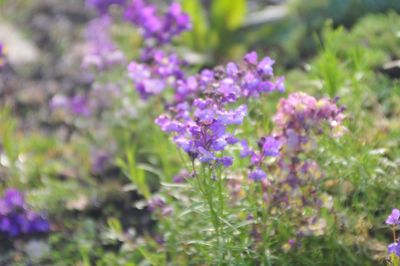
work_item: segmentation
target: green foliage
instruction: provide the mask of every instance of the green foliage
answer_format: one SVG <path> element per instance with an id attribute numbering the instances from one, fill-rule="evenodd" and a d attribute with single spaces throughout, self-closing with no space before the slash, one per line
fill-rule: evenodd
<path id="1" fill-rule="evenodd" d="M 126 149 L 125 154 L 126 163 L 123 159 L 118 159 L 116 163 L 121 168 L 124 173 L 131 181 L 137 188 L 138 192 L 142 195 L 147 199 L 149 199 L 151 195 L 146 179 L 146 174 L 144 169 L 138 166 L 136 160 L 135 147 L 131 147 Z"/>
<path id="2" fill-rule="evenodd" d="M 213 28 L 218 32 L 224 32 L 228 30 L 232 31 L 240 27 L 244 20 L 245 15 L 247 10 L 246 9 L 247 1 L 245 0 L 229 1 L 231 0 L 221 0 L 217 1 L 213 1 L 211 7 L 211 24 Z"/>
<path id="3" fill-rule="evenodd" d="M 238 30 L 243 24 L 247 10 L 247 0 L 237 0 L 233 1 L 229 0 L 225 0 L 211 1 L 210 10 L 206 10 L 199 0 L 184 0 L 182 3 L 183 9 L 190 15 L 193 27 L 192 31 L 188 32 L 185 39 L 187 44 L 196 51 L 204 53 L 208 61 L 212 61 L 218 58 L 224 58 L 228 53 L 233 53 L 237 44 L 233 43 L 234 36 L 238 34 Z"/>
<path id="4" fill-rule="evenodd" d="M 190 46 L 199 51 L 204 51 L 210 44 L 210 40 L 212 44 L 212 40 L 210 38 L 210 31 L 209 27 L 206 13 L 200 1 L 198 0 L 186 0 L 181 3 L 183 8 L 190 16 L 193 29 L 190 32 L 186 33 L 188 41 L 190 44 Z"/>

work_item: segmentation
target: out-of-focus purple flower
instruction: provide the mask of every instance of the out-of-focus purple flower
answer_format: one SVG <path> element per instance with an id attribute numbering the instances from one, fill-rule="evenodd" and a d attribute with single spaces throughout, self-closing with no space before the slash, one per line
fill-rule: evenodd
<path id="1" fill-rule="evenodd" d="M 176 183 L 182 183 L 186 182 L 186 179 L 190 177 L 190 174 L 185 170 L 183 170 L 178 173 L 178 174 L 173 177 L 173 182 Z"/>
<path id="2" fill-rule="evenodd" d="M 276 140 L 275 138 L 271 136 L 268 136 L 263 139 L 263 141 L 262 148 L 264 157 L 265 156 L 278 156 L 279 154 L 279 150 L 281 145 L 280 141 Z"/>
<path id="3" fill-rule="evenodd" d="M 391 243 L 393 244 L 389 244 L 387 250 L 388 248 L 388 253 L 390 254 L 394 253 L 395 255 L 400 257 L 400 247 L 399 243 Z"/>
<path id="4" fill-rule="evenodd" d="M 268 57 L 265 57 L 264 59 L 259 62 L 257 66 L 257 70 L 261 75 L 272 76 L 273 76 L 273 69 L 272 67 L 275 62 L 275 61 Z"/>
<path id="5" fill-rule="evenodd" d="M 4 198 L 7 204 L 10 206 L 21 208 L 23 207 L 25 202 L 24 197 L 22 193 L 16 189 L 12 188 L 10 188 L 6 190 Z"/>
<path id="6" fill-rule="evenodd" d="M 29 210 L 22 193 L 16 189 L 10 188 L 5 191 L 4 196 L 0 200 L 0 234 L 4 234 L 11 237 L 15 237 L 21 234 L 28 234 L 46 232 L 50 231 L 50 225 L 46 219 L 37 213 Z"/>
<path id="7" fill-rule="evenodd" d="M 91 114 L 90 109 L 88 104 L 88 100 L 85 96 L 77 95 L 76 94 L 70 101 L 70 108 L 71 112 L 75 115 L 82 116 L 87 116 Z"/>
<path id="8" fill-rule="evenodd" d="M 266 174 L 264 171 L 258 168 L 254 169 L 254 170 L 250 172 L 249 177 L 251 179 L 255 181 L 259 181 L 265 179 L 267 175 Z"/>
<path id="9" fill-rule="evenodd" d="M 175 2 L 170 5 L 167 12 L 164 14 L 159 14 L 155 5 L 150 4 L 143 0 L 132 0 L 127 6 L 125 10 L 125 19 L 137 26 L 140 30 L 144 39 L 149 40 L 149 46 L 155 46 L 164 44 L 170 42 L 174 37 L 179 35 L 183 32 L 189 30 L 191 26 L 190 20 L 188 15 L 182 11 L 180 4 Z"/>
<path id="10" fill-rule="evenodd" d="M 250 156 L 253 154 L 253 150 L 250 149 L 246 140 L 242 140 L 241 143 L 242 148 L 240 152 L 240 157 L 242 158 Z"/>
<path id="11" fill-rule="evenodd" d="M 91 8 L 95 8 L 100 14 L 104 14 L 108 12 L 109 7 L 112 5 L 124 5 L 126 2 L 126 0 L 86 0 L 86 5 Z"/>
<path id="12" fill-rule="evenodd" d="M 128 73 L 142 99 L 146 99 L 152 96 L 161 94 L 167 87 L 171 87 L 177 84 L 178 80 L 182 79 L 184 75 L 181 69 L 181 65 L 184 64 L 175 54 L 167 54 L 160 50 L 153 50 L 146 55 L 147 61 L 146 63 L 139 63 L 133 60 L 128 67 Z"/>
<path id="13" fill-rule="evenodd" d="M 263 171 L 260 168 L 263 164 L 264 159 L 267 157 L 274 157 L 279 156 L 280 152 L 279 152 L 281 145 L 280 141 L 275 138 L 271 136 L 262 137 L 258 142 L 259 151 L 255 151 L 249 148 L 246 140 L 242 141 L 242 149 L 240 154 L 242 158 L 250 156 L 250 160 L 251 166 L 257 167 L 257 169 L 251 172 L 249 176 L 251 179 L 256 180 L 257 175 L 262 175 Z"/>
<path id="14" fill-rule="evenodd" d="M 391 214 L 387 217 L 386 222 L 386 224 L 391 225 L 396 225 L 400 224 L 400 210 L 399 210 L 395 208 L 395 209 L 392 210 Z"/>
<path id="15" fill-rule="evenodd" d="M 109 82 L 111 83 L 94 83 L 90 92 L 88 96 L 89 104 L 90 109 L 99 111 L 105 109 L 112 107 L 116 100 L 120 97 L 121 97 L 121 89 L 119 85 L 115 83 Z"/>
<path id="16" fill-rule="evenodd" d="M 167 216 L 171 214 L 173 211 L 173 210 L 172 206 L 167 205 L 165 199 L 160 196 L 156 195 L 148 201 L 148 206 L 150 211 L 154 213 L 157 213 L 163 216 Z"/>
<path id="17" fill-rule="evenodd" d="M 89 105 L 89 101 L 87 97 L 82 95 L 76 95 L 70 98 L 66 96 L 62 95 L 55 95 L 51 100 L 49 104 L 50 108 L 53 110 L 57 110 L 59 109 L 64 110 L 75 116 L 88 116 L 91 114 L 91 110 Z"/>
<path id="18" fill-rule="evenodd" d="M 225 166 L 226 167 L 228 167 L 232 165 L 233 163 L 233 158 L 231 157 L 224 156 L 226 157 L 223 157 L 219 159 L 218 158 L 218 162 Z"/>
<path id="19" fill-rule="evenodd" d="M 65 109 L 69 107 L 69 99 L 65 95 L 57 94 L 53 96 L 53 97 L 50 101 L 49 105 L 50 109 L 54 110 L 59 109 Z"/>
<path id="20" fill-rule="evenodd" d="M 84 57 L 82 63 L 82 67 L 85 69 L 94 68 L 98 71 L 99 70 L 103 70 L 116 65 L 121 64 L 124 60 L 124 56 L 121 51 L 118 50 L 113 41 L 111 35 L 111 19 L 108 15 L 104 15 L 90 21 L 86 29 L 86 37 L 88 48 L 88 53 Z"/>
<path id="21" fill-rule="evenodd" d="M 111 155 L 107 152 L 103 150 L 98 150 L 92 153 L 92 171 L 95 173 L 100 173 L 106 169 L 109 164 L 111 159 Z"/>
<path id="22" fill-rule="evenodd" d="M 277 114 L 273 117 L 278 131 L 286 131 L 287 129 L 291 129 L 301 135 L 302 132 L 311 130 L 312 129 L 316 132 L 321 132 L 324 124 L 326 124 L 331 127 L 334 132 L 339 131 L 343 132 L 344 130 L 342 123 L 345 117 L 343 113 L 343 109 L 337 106 L 335 101 L 325 98 L 318 100 L 311 96 L 301 92 L 289 94 L 288 99 L 283 99 L 279 102 Z"/>
<path id="23" fill-rule="evenodd" d="M 257 65 L 258 57 L 257 53 L 255 51 L 251 51 L 253 52 L 250 52 L 244 56 L 244 60 L 248 63 L 252 65 Z"/>

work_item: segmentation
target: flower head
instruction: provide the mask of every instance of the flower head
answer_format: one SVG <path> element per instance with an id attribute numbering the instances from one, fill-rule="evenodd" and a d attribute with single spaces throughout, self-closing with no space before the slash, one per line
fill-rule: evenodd
<path id="1" fill-rule="evenodd" d="M 390 254 L 394 253 L 396 256 L 400 256 L 400 247 L 399 243 L 391 243 L 393 244 L 389 244 L 387 249 L 389 254 Z"/>
<path id="2" fill-rule="evenodd" d="M 144 39 L 150 41 L 146 44 L 151 47 L 162 45 L 170 42 L 174 37 L 179 35 L 183 32 L 189 30 L 191 27 L 189 16 L 183 12 L 179 3 L 175 2 L 170 5 L 166 13 L 160 15 L 155 5 L 150 4 L 143 0 L 132 0 L 127 6 L 125 10 L 125 19 L 135 25 L 139 28 Z"/>
<path id="3" fill-rule="evenodd" d="M 104 14 L 107 13 L 110 6 L 115 4 L 116 5 L 124 5 L 126 1 L 127 0 L 86 0 L 86 4 L 88 7 L 96 9 L 100 14 Z"/>
<path id="4" fill-rule="evenodd" d="M 265 179 L 267 175 L 266 174 L 264 171 L 259 168 L 256 169 L 250 172 L 249 177 L 251 179 L 255 181 L 259 181 Z"/>
<path id="5" fill-rule="evenodd" d="M 24 195 L 18 189 L 10 188 L 5 191 L 3 196 L 0 200 L 0 234 L 4 234 L 11 237 L 15 237 L 21 234 L 28 234 L 33 233 L 46 232 L 50 230 L 50 226 L 47 220 L 39 214 L 34 212 L 29 209 L 25 201 Z"/>
<path id="6" fill-rule="evenodd" d="M 400 210 L 399 210 L 395 208 L 395 209 L 392 210 L 391 214 L 387 217 L 386 222 L 386 224 L 391 225 L 396 225 L 400 224 Z"/>

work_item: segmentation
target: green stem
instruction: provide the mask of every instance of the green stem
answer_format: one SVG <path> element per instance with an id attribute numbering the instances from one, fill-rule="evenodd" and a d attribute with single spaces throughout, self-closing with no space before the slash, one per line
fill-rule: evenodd
<path id="1" fill-rule="evenodd" d="M 213 172 L 209 171 L 206 171 L 203 165 L 202 169 L 201 180 L 199 176 L 195 176 L 198 180 L 198 185 L 203 188 L 199 190 L 202 191 L 201 192 L 208 205 L 212 223 L 215 231 L 215 236 L 217 240 L 218 244 L 219 255 L 220 259 L 218 264 L 220 265 L 223 260 L 224 256 L 224 241 L 222 240 L 220 220 L 218 213 L 216 211 L 213 198 L 214 198 L 214 189 L 211 177 Z M 217 177 L 219 195 L 218 198 L 220 202 L 219 203 L 220 208 L 219 211 L 223 210 L 223 203 L 221 203 L 221 199 L 223 199 L 222 188 L 222 184 L 220 184 L 221 180 L 220 176 Z"/>
<path id="2" fill-rule="evenodd" d="M 271 265 L 269 255 L 265 255 L 268 248 L 268 240 L 267 219 L 267 215 L 266 210 L 263 199 L 263 190 L 262 183 L 258 182 L 258 186 L 259 193 L 254 194 L 259 196 L 261 200 L 257 200 L 258 206 L 258 219 L 261 223 L 261 227 L 260 225 L 262 238 L 263 261 L 264 265 Z"/>

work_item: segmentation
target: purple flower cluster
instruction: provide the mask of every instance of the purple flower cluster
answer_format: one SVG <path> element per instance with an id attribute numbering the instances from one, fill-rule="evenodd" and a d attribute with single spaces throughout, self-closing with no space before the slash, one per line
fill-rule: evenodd
<path id="1" fill-rule="evenodd" d="M 70 98 L 66 96 L 58 94 L 54 96 L 53 97 L 50 102 L 49 105 L 52 110 L 60 110 L 58 109 L 64 110 L 71 114 L 75 116 L 88 116 L 92 113 L 91 112 L 89 105 L 89 101 L 87 97 L 82 95 L 76 95 Z"/>
<path id="2" fill-rule="evenodd" d="M 50 228 L 49 222 L 42 216 L 28 209 L 26 202 L 22 193 L 16 189 L 10 188 L 5 191 L 4 196 L 0 200 L 0 234 L 4 234 L 11 237 L 15 237 L 23 234 L 27 234 L 48 232 Z"/>
<path id="3" fill-rule="evenodd" d="M 161 50 L 151 50 L 146 53 L 144 62 L 140 63 L 133 61 L 129 64 L 128 69 L 129 76 L 133 82 L 141 98 L 145 100 L 152 96 L 161 94 L 166 88 L 176 86 L 177 81 L 184 78 L 184 74 L 180 67 L 185 63 L 180 60 L 176 54 L 168 54 Z"/>
<path id="4" fill-rule="evenodd" d="M 170 5 L 166 13 L 161 15 L 158 12 L 156 6 L 148 3 L 144 0 L 131 0 L 125 9 L 125 19 L 129 21 L 139 28 L 144 39 L 149 41 L 148 46 L 155 46 L 169 43 L 174 37 L 179 35 L 183 32 L 189 30 L 191 27 L 190 19 L 188 15 L 182 11 L 180 4 L 175 2 Z"/>
<path id="5" fill-rule="evenodd" d="M 256 52 L 252 52 L 245 55 L 242 62 L 236 63 L 230 62 L 225 67 L 221 66 L 217 67 L 213 70 L 205 69 L 199 74 L 178 82 L 175 95 L 177 102 L 182 101 L 188 98 L 194 99 L 202 95 L 209 95 L 218 100 L 221 104 L 234 103 L 241 99 L 256 98 L 265 93 L 269 93 L 275 91 L 284 92 L 284 77 L 279 77 L 274 79 L 273 71 L 272 67 L 275 61 L 266 56 L 258 63 L 258 57 Z"/>
<path id="6" fill-rule="evenodd" d="M 331 197 L 327 194 L 318 194 L 318 185 L 323 174 L 316 161 L 305 159 L 305 155 L 316 148 L 315 136 L 327 130 L 335 136 L 340 136 L 344 131 L 343 122 L 344 116 L 343 109 L 337 106 L 335 101 L 324 99 L 318 100 L 304 93 L 292 93 L 287 98 L 280 101 L 277 112 L 273 119 L 275 126 L 271 136 L 262 137 L 258 142 L 258 150 L 250 149 L 246 140 L 242 141 L 241 157 L 250 157 L 250 169 L 249 179 L 260 181 L 263 189 L 263 199 L 271 208 L 271 213 L 281 213 L 297 221 L 301 216 L 301 226 L 297 231 L 296 238 L 301 238 L 308 235 L 322 235 L 327 226 L 326 221 L 320 217 L 319 213 L 322 207 L 331 208 Z M 276 157 L 277 164 L 268 167 L 265 162 L 267 157 Z M 309 215 L 304 215 L 304 207 L 311 207 Z M 273 178 L 266 179 L 267 173 L 262 169 L 267 169 Z"/>
<path id="7" fill-rule="evenodd" d="M 323 127 L 328 125 L 333 135 L 337 137 L 342 135 L 346 129 L 342 126 L 342 122 L 345 117 L 343 113 L 343 108 L 337 106 L 336 101 L 325 98 L 318 100 L 311 96 L 301 92 L 289 94 L 288 99 L 282 99 L 279 104 L 277 113 L 274 118 L 274 121 L 276 125 L 276 132 L 287 145 L 288 146 L 288 150 L 293 151 L 301 150 L 304 145 L 308 143 L 309 140 L 307 136 L 312 132 L 319 134 L 323 132 Z"/>
<path id="8" fill-rule="evenodd" d="M 146 41 L 145 46 L 141 53 L 140 61 L 133 61 L 129 64 L 128 69 L 129 76 L 133 82 L 141 98 L 145 100 L 154 95 L 159 95 L 167 88 L 176 88 L 178 83 L 184 80 L 184 73 L 182 67 L 186 66 L 186 62 L 182 61 L 176 54 L 161 50 L 161 47 L 171 42 L 174 37 L 191 28 L 189 16 L 182 11 L 180 4 L 174 2 L 169 7 L 165 14 L 160 15 L 155 5 L 150 4 L 143 0 L 132 0 L 125 10 L 125 19 L 131 22 L 138 27 Z"/>
<path id="9" fill-rule="evenodd" d="M 86 31 L 86 37 L 88 45 L 89 51 L 85 56 L 82 63 L 82 67 L 85 69 L 92 67 L 96 70 L 104 70 L 110 67 L 120 64 L 124 61 L 124 57 L 121 51 L 117 49 L 111 37 L 111 19 L 108 15 L 104 15 L 94 19 L 88 24 Z"/>
<path id="10" fill-rule="evenodd" d="M 112 5 L 124 5 L 126 2 L 126 0 L 86 0 L 86 4 L 88 7 L 96 9 L 100 14 L 104 14 L 108 12 L 109 7 Z"/>
<path id="11" fill-rule="evenodd" d="M 160 196 L 157 195 L 153 197 L 148 201 L 148 207 L 150 211 L 159 215 L 162 217 L 168 216 L 169 215 L 173 212 L 173 208 L 170 206 L 168 206 L 165 200 L 165 199 Z"/>
<path id="12" fill-rule="evenodd" d="M 290 192 L 300 191 L 307 192 L 307 196 L 302 195 L 301 200 L 303 204 L 313 203 L 318 202 L 313 184 L 321 175 L 318 164 L 314 161 L 306 160 L 302 160 L 300 155 L 315 149 L 316 143 L 314 142 L 313 135 L 317 135 L 322 133 L 327 126 L 332 135 L 338 137 L 346 130 L 342 124 L 345 117 L 343 113 L 343 108 L 337 106 L 335 101 L 325 98 L 318 100 L 311 96 L 301 92 L 289 94 L 288 99 L 281 99 L 277 112 L 273 119 L 275 125 L 274 134 L 281 143 L 282 148 L 278 163 L 280 170 L 284 173 L 283 180 L 277 180 L 276 188 L 289 186 L 293 189 L 285 192 L 276 192 L 284 201 L 290 201 Z"/>
<path id="13" fill-rule="evenodd" d="M 213 70 L 203 70 L 200 74 L 177 81 L 178 85 L 175 89 L 175 104 L 168 109 L 168 113 L 157 117 L 156 122 L 164 132 L 173 134 L 175 143 L 181 148 L 194 160 L 196 159 L 203 163 L 212 164 L 221 164 L 229 167 L 233 161 L 232 157 L 225 156 L 224 152 L 228 146 L 239 142 L 232 129 L 240 125 L 247 114 L 247 105 L 239 103 L 251 97 L 257 97 L 261 94 L 271 92 L 276 90 L 283 91 L 282 78 L 278 78 L 276 82 L 272 81 L 273 76 L 272 67 L 273 61 L 267 57 L 257 63 L 257 54 L 253 52 L 245 56 L 241 64 L 230 63 L 225 67 L 218 67 Z M 266 139 L 266 149 L 264 153 L 268 156 L 276 153 L 274 145 L 270 139 Z M 232 105 L 237 107 L 230 107 Z"/>
<path id="14" fill-rule="evenodd" d="M 345 116 L 343 113 L 343 108 L 337 106 L 335 101 L 325 98 L 318 100 L 311 96 L 301 92 L 289 94 L 288 99 L 282 99 L 279 104 L 277 113 L 274 117 L 275 128 L 274 133 L 281 142 L 284 148 L 279 164 L 280 168 L 288 173 L 287 180 L 291 186 L 296 186 L 301 181 L 299 176 L 304 175 L 311 169 L 318 169 L 314 162 L 303 161 L 299 159 L 299 155 L 307 152 L 315 148 L 315 144 L 312 138 L 313 134 L 321 134 L 327 126 L 333 136 L 338 137 L 342 135 L 345 129 L 342 123 Z"/>
<path id="15" fill-rule="evenodd" d="M 387 217 L 386 222 L 386 224 L 395 226 L 400 224 L 400 210 L 399 210 L 395 208 L 396 209 L 393 209 L 391 214 Z"/>
<path id="16" fill-rule="evenodd" d="M 279 156 L 280 152 L 279 152 L 281 145 L 280 141 L 279 141 L 274 137 L 270 136 L 266 136 L 261 138 L 258 143 L 259 150 L 258 152 L 251 149 L 249 147 L 246 140 L 241 141 L 242 149 L 239 156 L 244 157 L 250 156 L 251 160 L 251 167 L 254 168 L 250 173 L 249 176 L 250 179 L 257 181 L 265 179 L 267 175 L 262 169 L 263 162 L 266 157 L 275 157 Z"/>

